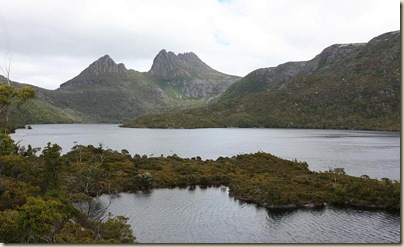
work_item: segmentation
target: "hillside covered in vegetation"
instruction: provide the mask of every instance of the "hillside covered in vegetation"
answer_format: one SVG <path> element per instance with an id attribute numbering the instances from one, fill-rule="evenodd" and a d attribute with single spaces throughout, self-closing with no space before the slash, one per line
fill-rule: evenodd
<path id="1" fill-rule="evenodd" d="M 310 61 L 298 62 L 289 62 L 273 68 L 266 68 L 255 70 L 234 84 L 220 97 L 218 101 L 207 106 L 185 110 L 175 110 L 162 114 L 152 114 L 140 117 L 123 125 L 125 127 L 176 128 L 248 127 L 283 128 L 316 128 L 339 129 L 383 130 L 396 131 L 400 130 L 401 96 L 401 87 L 400 30 L 380 35 L 367 43 L 355 44 L 336 44 L 325 49 L 318 55 Z"/>

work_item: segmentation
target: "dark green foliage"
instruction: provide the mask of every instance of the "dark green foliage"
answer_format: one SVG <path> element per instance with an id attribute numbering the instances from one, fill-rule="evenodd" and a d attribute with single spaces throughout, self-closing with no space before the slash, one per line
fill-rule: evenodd
<path id="1" fill-rule="evenodd" d="M 63 204 L 56 200 L 49 199 L 48 201 L 40 198 L 28 197 L 26 202 L 22 207 L 17 210 L 8 210 L 0 213 L 0 219 L 0 238 L 3 242 L 12 243 L 49 243 L 58 241 L 56 233 L 60 230 L 64 223 L 68 219 L 66 214 L 64 212 L 64 208 Z"/>
<path id="2" fill-rule="evenodd" d="M 18 216 L 16 221 L 19 227 L 19 231 L 22 235 L 22 242 L 32 243 L 51 242 L 56 242 L 56 233 L 60 230 L 64 223 L 64 222 L 68 220 L 64 212 L 64 208 L 63 204 L 56 200 L 45 200 L 38 198 L 29 197 L 26 204 L 23 205 L 18 211 Z"/>
<path id="3" fill-rule="evenodd" d="M 133 188 L 136 190 L 149 190 L 153 185 L 153 178 L 151 174 L 147 172 L 145 173 L 136 175 L 133 180 Z"/>
<path id="4" fill-rule="evenodd" d="M 0 155 L 0 242 L 12 243 L 131 243 L 135 239 L 126 218 L 119 216 L 109 218 L 106 222 L 91 220 L 88 212 L 81 211 L 72 203 L 88 203 L 92 207 L 94 200 L 91 196 L 98 196 L 101 192 L 110 193 L 112 182 L 104 180 L 105 169 L 101 167 L 101 162 L 104 158 L 104 151 L 102 146 L 96 148 L 92 146 L 85 148 L 81 146 L 76 146 L 71 155 L 78 151 L 83 152 L 83 159 L 88 159 L 87 163 L 82 163 L 75 159 L 71 161 L 72 165 L 69 165 L 68 157 L 60 155 L 61 148 L 57 145 L 48 143 L 40 156 L 36 156 L 33 148 L 12 147 L 12 149 L 21 151 L 5 155 Z M 129 157 L 119 154 L 119 159 L 123 160 Z"/>
<path id="5" fill-rule="evenodd" d="M 20 107 L 29 100 L 36 97 L 36 92 L 33 87 L 27 86 L 19 87 L 15 87 L 9 84 L 0 85 L 0 117 L 1 125 L 9 132 L 13 132 L 15 128 L 12 122 L 11 118 L 13 113 Z"/>
<path id="6" fill-rule="evenodd" d="M 41 188 L 42 191 L 45 191 L 49 189 L 58 189 L 60 185 L 60 178 L 63 167 L 66 163 L 60 155 L 61 149 L 60 145 L 54 144 L 51 147 L 51 143 L 48 143 L 47 146 L 43 150 L 41 157 L 43 157 L 44 163 L 44 169 L 45 167 L 44 173 L 43 180 Z"/>
<path id="7" fill-rule="evenodd" d="M 331 170 L 330 168 L 329 172 L 337 174 L 345 174 L 345 172 L 344 168 L 335 168 Z"/>
<path id="8" fill-rule="evenodd" d="M 112 217 L 111 213 L 110 215 L 109 213 L 107 221 L 102 224 L 101 225 L 100 230 L 100 234 L 107 243 L 133 243 L 135 239 L 129 225 L 127 223 L 128 218 L 121 216 Z"/>
<path id="9" fill-rule="evenodd" d="M 6 134 L 0 129 L 0 155 L 7 155 L 15 153 L 17 150 L 14 144 L 14 142 L 10 136 Z"/>
<path id="10" fill-rule="evenodd" d="M 6 176 L 0 176 L 0 210 L 11 209 L 22 205 L 26 203 L 27 197 L 31 196 L 35 196 L 39 194 L 40 189 L 36 186 L 26 182 L 17 180 Z"/>

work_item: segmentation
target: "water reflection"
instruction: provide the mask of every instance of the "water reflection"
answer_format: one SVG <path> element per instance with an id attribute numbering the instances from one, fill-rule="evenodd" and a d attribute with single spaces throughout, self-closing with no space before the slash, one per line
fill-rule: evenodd
<path id="1" fill-rule="evenodd" d="M 315 209 L 270 210 L 251 204 L 239 201 L 229 196 L 227 187 L 201 189 L 197 187 L 193 189 L 162 189 L 154 190 L 148 193 L 136 193 L 132 194 L 122 193 L 117 197 L 113 199 L 109 209 L 114 215 L 124 215 L 129 218 L 129 222 L 139 242 L 144 243 L 398 243 L 400 239 L 400 215 L 382 211 L 371 211 L 355 209 L 330 207 Z M 102 196 L 100 200 L 108 204 L 109 196 Z"/>
<path id="2" fill-rule="evenodd" d="M 298 211 L 300 210 L 298 209 L 264 209 L 267 211 L 268 215 L 268 217 L 274 221 L 274 222 L 278 221 L 282 219 L 282 217 L 287 217 L 291 215 L 292 215 Z M 315 210 L 325 210 L 323 209 L 312 209 Z"/>

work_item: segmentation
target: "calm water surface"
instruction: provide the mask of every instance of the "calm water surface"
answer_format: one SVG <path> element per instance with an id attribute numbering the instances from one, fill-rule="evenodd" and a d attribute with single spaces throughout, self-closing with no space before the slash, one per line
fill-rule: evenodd
<path id="1" fill-rule="evenodd" d="M 141 129 L 119 128 L 118 125 L 106 124 L 58 124 L 54 125 L 32 125 L 32 130 L 19 129 L 12 137 L 15 141 L 21 141 L 21 146 L 30 144 L 34 147 L 44 147 L 48 142 L 57 143 L 63 148 L 63 152 L 68 152 L 76 143 L 84 145 L 91 144 L 97 146 L 101 144 L 105 147 L 115 150 L 127 149 L 130 153 L 150 156 L 171 155 L 176 154 L 181 157 L 188 158 L 199 156 L 203 159 L 216 159 L 221 156 L 226 156 L 230 157 L 234 155 L 262 151 L 270 153 L 282 158 L 293 160 L 306 161 L 310 169 L 316 171 L 325 171 L 331 168 L 340 167 L 344 168 L 347 174 L 358 176 L 366 174 L 373 178 L 380 179 L 384 177 L 394 180 L 400 180 L 400 132 L 394 132 L 327 130 L 281 129 Z"/>
<path id="2" fill-rule="evenodd" d="M 182 189 L 160 189 L 147 193 L 139 193 L 133 194 L 121 193 L 119 197 L 113 198 L 108 209 L 115 215 L 123 215 L 127 216 L 138 242 L 145 243 L 400 243 L 400 215 L 383 211 L 366 211 L 354 209 L 340 209 L 332 207 L 317 210 L 309 209 L 301 209 L 285 211 L 269 211 L 251 204 L 246 204 L 228 196 L 228 189 L 224 187 L 203 189 L 198 188 L 194 190 Z M 110 196 L 103 196 L 99 199 L 107 206 L 110 200 Z"/>
<path id="3" fill-rule="evenodd" d="M 400 214 L 382 211 L 368 211 L 352 209 L 341 209 L 330 207 L 319 210 L 302 209 L 287 211 L 269 211 L 251 204 L 242 203 L 228 196 L 227 188 L 214 188 L 202 189 L 198 188 L 192 191 L 185 189 L 163 189 L 155 190 L 150 193 L 123 194 L 111 200 L 109 196 L 103 196 L 99 199 L 106 205 L 111 204 L 107 209 L 115 215 L 123 215 L 127 216 L 138 241 L 145 243 L 400 243 Z M 33 130 L 19 130 L 11 137 L 22 145 L 30 144 L 34 147 L 45 147 L 47 142 L 58 143 L 66 154 L 75 144 L 103 146 L 115 150 L 127 149 L 131 154 L 154 156 L 177 154 L 181 157 L 194 157 L 199 156 L 205 159 L 216 159 L 221 156 L 231 156 L 244 153 L 267 152 L 286 159 L 295 159 L 308 162 L 310 170 L 322 171 L 337 167 L 343 167 L 348 174 L 358 176 L 365 174 L 378 179 L 385 177 L 395 180 L 400 180 L 400 134 L 391 132 L 352 131 L 336 130 L 270 129 L 198 129 L 190 130 L 160 129 L 127 129 L 109 124 L 73 124 L 71 125 L 33 125 Z"/>

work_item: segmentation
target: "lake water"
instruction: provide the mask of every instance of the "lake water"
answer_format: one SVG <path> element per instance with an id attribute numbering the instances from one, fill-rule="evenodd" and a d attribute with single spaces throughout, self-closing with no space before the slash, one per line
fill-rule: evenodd
<path id="1" fill-rule="evenodd" d="M 125 215 L 129 220 L 138 242 L 143 243 L 400 243 L 400 215 L 383 211 L 367 211 L 356 209 L 342 209 L 331 207 L 320 209 L 301 209 L 282 211 L 271 211 L 251 204 L 243 203 L 233 198 L 228 196 L 228 187 L 200 189 L 198 186 L 195 190 L 181 189 L 160 189 L 147 193 L 139 193 L 133 194 L 121 193 L 119 197 L 113 198 L 108 210 L 115 215 Z M 104 205 L 109 205 L 110 197 L 105 195 L 100 198 Z"/>
<path id="2" fill-rule="evenodd" d="M 121 192 L 120 197 L 113 198 L 108 209 L 115 215 L 123 215 L 127 216 L 138 241 L 144 243 L 400 243 L 400 215 L 397 213 L 328 207 L 323 209 L 302 209 L 283 211 L 271 211 L 238 201 L 228 196 L 228 188 L 189 189 L 160 189 L 147 193 L 126 194 Z M 33 130 L 19 130 L 11 137 L 22 145 L 30 144 L 34 147 L 45 147 L 47 142 L 58 143 L 63 149 L 64 153 L 68 152 L 76 143 L 84 145 L 100 145 L 115 150 L 127 149 L 131 154 L 145 154 L 149 156 L 171 155 L 176 154 L 182 157 L 194 157 L 199 156 L 205 159 L 215 159 L 221 156 L 231 156 L 243 153 L 254 153 L 258 151 L 265 151 L 286 159 L 295 159 L 308 162 L 310 170 L 322 171 L 337 167 L 343 167 L 347 173 L 356 176 L 365 174 L 378 179 L 385 177 L 395 180 L 400 180 L 400 133 L 389 132 L 326 130 L 276 129 L 204 129 L 184 130 L 162 129 L 127 129 L 109 124 L 74 124 L 72 125 L 32 125 Z M 103 195 L 100 199 L 104 205 L 108 205 L 111 197 Z"/>
<path id="3" fill-rule="evenodd" d="M 76 143 L 84 145 L 102 145 L 113 150 L 127 149 L 132 155 L 136 154 L 152 156 L 166 156 L 176 154 L 181 157 L 188 158 L 199 156 L 203 159 L 216 159 L 221 156 L 227 156 L 264 151 L 289 160 L 306 161 L 309 165 L 309 169 L 316 171 L 325 171 L 331 168 L 342 167 L 347 174 L 355 176 L 367 175 L 373 178 L 388 178 L 394 180 L 400 180 L 400 132 L 392 132 L 358 131 L 334 130 L 279 129 L 161 129 L 139 129 L 121 128 L 113 124 L 56 124 L 54 125 L 32 125 L 32 130 L 20 129 L 11 137 L 16 141 L 21 141 L 20 145 L 26 145 L 30 144 L 34 147 L 45 147 L 48 142 L 56 143 L 62 147 L 64 153 L 68 152 Z"/>

